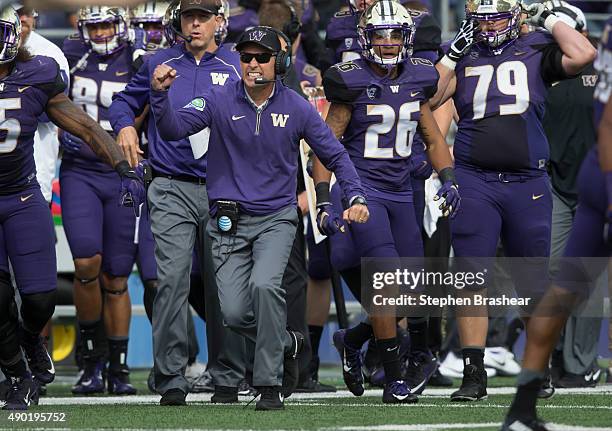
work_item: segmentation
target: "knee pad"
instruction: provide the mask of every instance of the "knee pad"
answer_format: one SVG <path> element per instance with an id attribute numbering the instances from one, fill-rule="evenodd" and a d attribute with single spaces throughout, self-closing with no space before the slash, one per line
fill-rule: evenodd
<path id="1" fill-rule="evenodd" d="M 22 301 L 21 312 L 24 328 L 33 333 L 39 333 L 44 327 L 52 316 L 54 312 L 57 300 L 57 290 L 53 290 L 47 292 L 23 295 L 22 293 L 21 298 Z"/>
<path id="2" fill-rule="evenodd" d="M 124 294 L 128 291 L 128 288 L 127 283 L 122 289 L 118 290 L 111 290 L 102 285 L 101 287 L 103 292 L 109 295 L 120 296 Z"/>
<path id="3" fill-rule="evenodd" d="M 99 274 L 91 278 L 80 277 L 79 275 L 75 273 L 75 279 L 80 283 L 85 286 L 86 285 L 95 282 L 99 279 Z"/>

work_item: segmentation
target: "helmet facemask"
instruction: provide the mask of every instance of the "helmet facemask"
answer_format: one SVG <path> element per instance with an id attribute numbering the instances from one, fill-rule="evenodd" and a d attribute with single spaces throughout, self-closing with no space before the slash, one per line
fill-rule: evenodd
<path id="1" fill-rule="evenodd" d="M 4 10 L 0 16 L 0 64 L 12 62 L 17 56 L 21 39 L 21 23 L 18 14 L 11 8 L 9 7 Z"/>
<path id="2" fill-rule="evenodd" d="M 128 31 L 123 9 L 119 8 L 97 7 L 89 7 L 83 9 L 79 12 L 78 29 L 83 42 L 89 44 L 94 52 L 103 55 L 109 55 L 118 51 L 124 47 L 127 40 Z M 92 39 L 89 34 L 88 25 L 99 24 L 101 23 L 111 23 L 114 28 L 114 32 L 111 36 L 100 37 Z"/>
<path id="3" fill-rule="evenodd" d="M 505 2 L 501 0 L 497 0 L 489 1 L 483 0 L 481 1 L 471 1 L 466 4 L 466 16 L 470 19 L 476 20 L 482 29 L 477 36 L 478 41 L 488 47 L 494 55 L 499 55 L 503 50 L 517 39 L 520 33 L 521 17 L 521 11 L 520 4 L 516 1 Z M 487 22 L 495 22 L 507 19 L 507 23 L 502 29 L 496 30 L 486 30 Z M 476 2 L 476 7 L 473 6 Z"/>
<path id="4" fill-rule="evenodd" d="M 398 3 L 390 0 L 383 0 L 369 7 L 362 15 L 358 28 L 361 44 L 363 48 L 362 56 L 367 60 L 387 68 L 392 68 L 412 56 L 415 27 L 406 9 Z M 399 48 L 397 55 L 392 58 L 385 58 L 383 54 L 384 47 L 395 47 Z"/>

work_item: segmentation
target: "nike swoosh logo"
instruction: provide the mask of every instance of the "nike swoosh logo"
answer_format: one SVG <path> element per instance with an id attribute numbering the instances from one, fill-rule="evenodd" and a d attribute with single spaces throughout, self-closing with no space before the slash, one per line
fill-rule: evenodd
<path id="1" fill-rule="evenodd" d="M 34 195 L 32 194 L 29 195 L 24 197 L 25 196 L 21 196 L 20 198 L 21 202 L 24 202 L 31 198 Z"/>
<path id="2" fill-rule="evenodd" d="M 519 56 L 525 54 L 525 52 L 519 51 L 520 52 L 515 52 L 514 54 L 515 56 Z"/>
<path id="3" fill-rule="evenodd" d="M 30 404 L 29 396 L 30 394 L 30 390 L 28 387 L 28 391 L 26 395 L 23 400 L 25 404 L 29 406 Z"/>
<path id="4" fill-rule="evenodd" d="M 404 395 L 400 395 L 392 394 L 394 398 L 395 398 L 401 401 L 406 399 L 408 396 L 408 394 Z"/>
<path id="5" fill-rule="evenodd" d="M 128 74 L 129 72 L 130 71 L 120 72 L 118 71 L 114 74 L 118 77 L 124 76 Z"/>
<path id="6" fill-rule="evenodd" d="M 498 365 L 502 367 L 505 366 L 505 359 L 502 361 L 499 360 L 492 355 L 488 357 L 493 361 L 491 362 L 493 362 Z"/>
<path id="7" fill-rule="evenodd" d="M 349 367 L 345 362 L 343 365 L 343 369 L 345 372 L 349 372 L 351 371 L 351 367 Z"/>
<path id="8" fill-rule="evenodd" d="M 55 375 L 55 369 L 53 361 L 48 352 L 47 351 L 47 355 L 49 358 L 51 366 L 51 368 L 47 370 L 49 373 Z"/>
<path id="9" fill-rule="evenodd" d="M 92 380 L 90 379 L 91 380 L 84 381 L 80 384 L 83 386 L 90 386 L 92 384 Z"/>
<path id="10" fill-rule="evenodd" d="M 594 373 L 590 372 L 584 376 L 584 380 L 587 382 L 591 381 L 593 374 Z"/>
<path id="11" fill-rule="evenodd" d="M 232 118 L 233 122 L 234 121 L 241 119 L 246 117 L 244 116 L 237 116 L 233 115 Z"/>
<path id="12" fill-rule="evenodd" d="M 420 93 L 420 91 L 415 91 L 417 92 L 411 92 L 410 96 L 413 97 L 414 97 Z"/>
<path id="13" fill-rule="evenodd" d="M 594 381 L 598 380 L 601 372 L 601 370 L 598 370 L 593 373 L 592 380 Z"/>
<path id="14" fill-rule="evenodd" d="M 393 351 L 397 349 L 397 346 L 396 346 L 392 348 L 387 348 L 386 350 L 389 352 Z"/>
<path id="15" fill-rule="evenodd" d="M 411 392 L 417 392 L 426 382 L 426 378 L 419 383 L 419 384 L 412 388 L 410 388 Z"/>
<path id="16" fill-rule="evenodd" d="M 28 86 L 24 87 L 18 88 L 18 92 L 21 93 L 22 93 L 27 90 L 27 89 L 31 87 L 32 86 Z"/>
<path id="17" fill-rule="evenodd" d="M 532 195 L 532 200 L 537 200 L 544 196 L 544 194 L 540 194 L 542 195 Z"/>

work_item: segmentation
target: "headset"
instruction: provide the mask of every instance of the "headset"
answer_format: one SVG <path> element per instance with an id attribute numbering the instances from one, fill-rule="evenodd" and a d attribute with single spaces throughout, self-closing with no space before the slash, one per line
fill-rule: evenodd
<path id="1" fill-rule="evenodd" d="M 268 26 L 257 26 L 257 27 L 274 33 L 285 41 L 286 45 L 285 50 L 281 49 L 276 55 L 274 70 L 276 78 L 280 77 L 281 80 L 285 79 L 289 72 L 292 65 L 292 43 L 289 37 L 283 32 Z M 255 84 L 259 85 L 271 83 L 275 82 L 277 79 L 271 80 L 260 78 L 255 78 Z"/>
<path id="2" fill-rule="evenodd" d="M 182 31 L 180 17 L 181 13 L 180 4 L 180 0 L 176 0 L 169 6 L 169 10 L 174 7 L 172 10 L 168 25 L 173 33 L 174 33 L 183 39 L 188 43 L 192 42 L 192 37 L 184 34 Z M 221 9 L 223 6 L 220 2 L 216 2 Z"/>

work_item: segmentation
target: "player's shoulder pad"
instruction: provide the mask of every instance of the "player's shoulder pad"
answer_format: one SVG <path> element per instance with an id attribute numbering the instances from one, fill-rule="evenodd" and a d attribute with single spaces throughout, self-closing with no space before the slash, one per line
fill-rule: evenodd
<path id="1" fill-rule="evenodd" d="M 339 19 L 351 16 L 352 18 L 353 14 L 350 10 L 343 10 L 345 11 L 340 11 L 336 12 L 333 16 L 333 18 L 339 18 Z"/>
<path id="2" fill-rule="evenodd" d="M 364 70 L 365 65 L 361 63 L 361 60 L 356 60 L 336 64 L 326 71 L 323 78 L 323 84 L 327 100 L 331 102 L 349 104 L 354 102 L 369 84 L 369 76 Z"/>
<path id="3" fill-rule="evenodd" d="M 51 97 L 64 91 L 66 86 L 60 70 L 59 64 L 53 58 L 40 55 L 36 55 L 25 61 L 17 61 L 14 71 L 5 80 L 5 82 L 21 85 L 25 85 L 34 86 L 39 88 Z"/>
<path id="4" fill-rule="evenodd" d="M 415 23 L 416 29 L 413 46 L 415 51 L 424 50 L 437 50 L 442 42 L 441 35 L 441 28 L 439 24 L 433 16 L 427 12 L 411 11 L 411 13 L 419 13 L 418 17 L 413 19 Z"/>
<path id="5" fill-rule="evenodd" d="M 439 78 L 439 74 L 433 62 L 426 58 L 412 57 L 405 62 L 401 77 L 402 81 L 407 81 L 414 85 L 423 89 L 427 98 L 429 98 L 433 96 L 437 90 L 437 85 Z"/>
<path id="6" fill-rule="evenodd" d="M 78 35 L 71 35 L 65 39 L 63 43 L 62 50 L 67 58 L 72 57 L 80 57 L 88 51 L 88 47 L 86 46 Z"/>
<path id="7" fill-rule="evenodd" d="M 557 43 L 553 37 L 549 32 L 542 30 L 536 30 L 520 36 L 519 37 L 516 42 L 517 47 L 533 47 L 536 49 L 540 48 L 544 46 Z"/>

